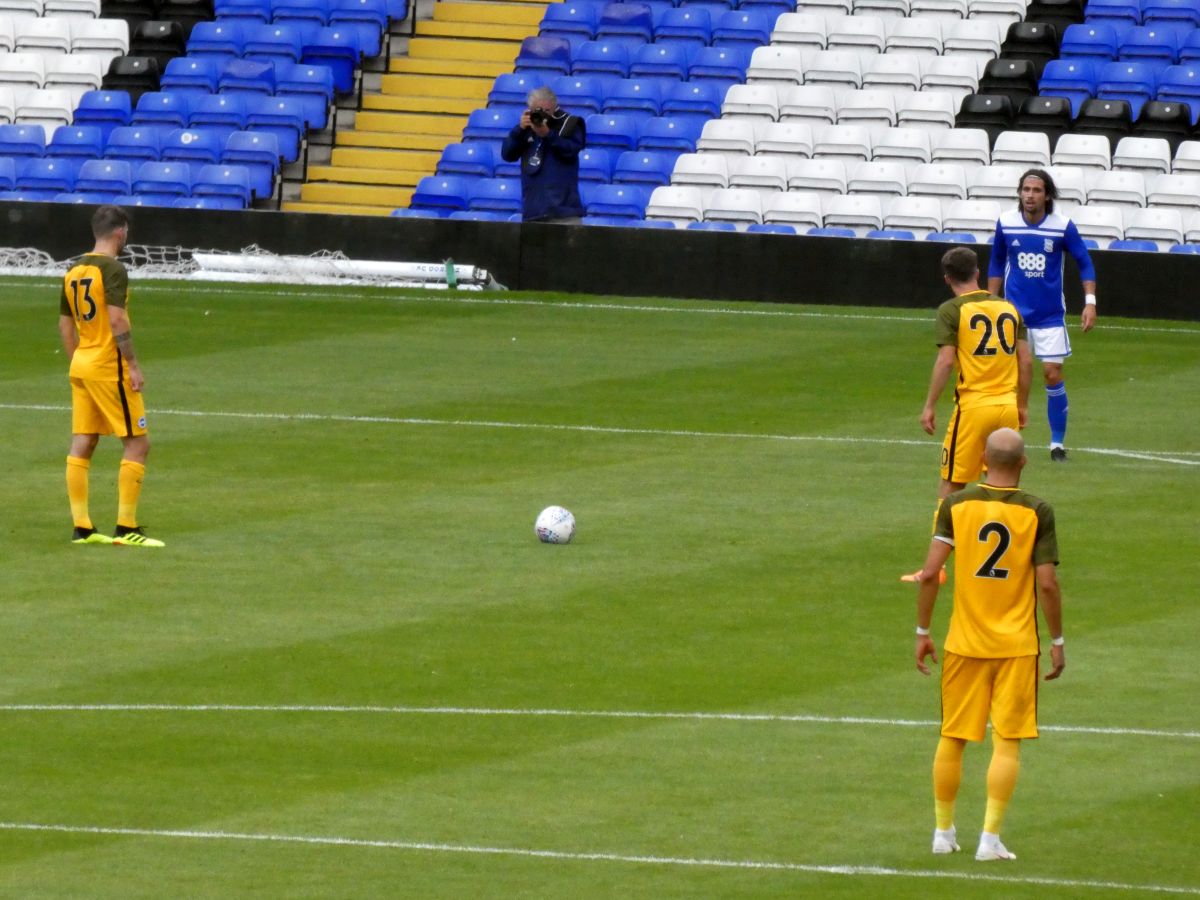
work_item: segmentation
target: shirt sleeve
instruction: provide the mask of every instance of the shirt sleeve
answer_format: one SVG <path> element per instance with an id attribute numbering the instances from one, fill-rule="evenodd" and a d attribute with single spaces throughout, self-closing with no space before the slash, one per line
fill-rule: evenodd
<path id="1" fill-rule="evenodd" d="M 110 306 L 125 308 L 127 304 L 128 294 L 128 275 L 124 266 L 117 261 L 104 275 L 104 281 L 105 303 Z"/>
<path id="2" fill-rule="evenodd" d="M 74 312 L 71 306 L 69 297 L 67 293 L 66 280 L 64 279 L 60 296 L 60 314 L 64 316 L 74 317 Z"/>
<path id="3" fill-rule="evenodd" d="M 1003 278 L 1005 271 L 1005 264 L 1007 260 L 1007 249 L 1001 223 L 997 220 L 991 255 L 989 260 L 988 273 L 988 278 Z"/>
<path id="4" fill-rule="evenodd" d="M 1035 508 L 1038 522 L 1033 555 L 1034 566 L 1050 563 L 1057 565 L 1059 561 L 1055 525 L 1055 517 L 1053 509 L 1048 503 L 1042 502 Z"/>
<path id="5" fill-rule="evenodd" d="M 936 516 L 933 538 L 953 546 L 955 545 L 953 525 L 952 508 L 957 501 L 947 496 L 940 505 Z"/>
<path id="6" fill-rule="evenodd" d="M 1095 270 L 1088 249 L 1081 236 L 1074 222 L 1069 220 L 1064 233 L 1064 246 L 1077 262 L 1080 273 L 1081 280 L 1088 281 L 1095 280 Z"/>
<path id="7" fill-rule="evenodd" d="M 957 347 L 960 318 L 960 307 L 952 301 L 946 301 L 939 307 L 935 321 L 935 337 L 936 345 L 940 347 L 953 345 Z"/>

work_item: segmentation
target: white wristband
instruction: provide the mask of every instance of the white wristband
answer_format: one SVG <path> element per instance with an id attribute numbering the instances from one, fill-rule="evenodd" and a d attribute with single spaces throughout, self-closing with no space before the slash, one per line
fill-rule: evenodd
<path id="1" fill-rule="evenodd" d="M 1058 636 L 1060 637 L 1052 638 L 1051 643 L 1054 646 L 1064 646 L 1065 642 L 1064 636 Z"/>
<path id="2" fill-rule="evenodd" d="M 1096 306 L 1096 295 L 1092 294 L 1087 294 L 1084 299 L 1085 305 L 1089 305 Z"/>
<path id="3" fill-rule="evenodd" d="M 921 636 L 927 636 L 930 634 L 930 630 L 927 628 L 923 628 L 917 625 L 916 630 L 916 635 Z"/>

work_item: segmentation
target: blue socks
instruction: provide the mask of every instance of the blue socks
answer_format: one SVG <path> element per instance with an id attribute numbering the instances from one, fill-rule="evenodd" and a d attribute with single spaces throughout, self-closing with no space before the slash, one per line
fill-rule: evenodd
<path id="1" fill-rule="evenodd" d="M 1065 383 L 1061 382 L 1056 385 L 1046 385 L 1047 405 L 1047 414 L 1051 435 L 1051 447 L 1063 446 L 1066 432 L 1069 406 Z"/>

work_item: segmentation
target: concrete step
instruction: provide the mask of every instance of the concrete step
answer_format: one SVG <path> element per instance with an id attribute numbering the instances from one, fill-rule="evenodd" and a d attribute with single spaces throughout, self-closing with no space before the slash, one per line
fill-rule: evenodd
<path id="1" fill-rule="evenodd" d="M 471 99 L 485 101 L 488 93 L 494 81 L 492 77 L 466 77 L 445 75 L 391 74 L 381 76 L 380 85 L 381 93 L 414 97 L 446 97 L 458 99 Z"/>
<path id="2" fill-rule="evenodd" d="M 486 99 L 459 99 L 447 97 L 412 96 L 383 93 L 363 96 L 363 111 L 388 111 L 406 113 L 454 114 L 465 116 L 474 110 L 486 105 Z"/>
<path id="3" fill-rule="evenodd" d="M 487 22 L 479 23 L 427 20 L 417 23 L 416 31 L 417 37 L 441 37 L 455 39 L 472 38 L 482 40 L 506 40 L 518 44 L 525 38 L 537 33 L 538 27 L 536 23 L 531 25 L 511 25 Z"/>
<path id="4" fill-rule="evenodd" d="M 440 152 L 403 150 L 366 149 L 342 147 L 333 148 L 329 164 L 334 166 L 349 167 L 360 167 L 368 169 L 393 169 L 414 172 L 433 173 L 440 158 Z"/>
<path id="5" fill-rule="evenodd" d="M 338 215 L 362 215 L 385 216 L 390 215 L 393 207 L 341 204 L 300 201 L 285 201 L 282 205 L 282 211 L 306 213 L 320 213 Z"/>
<path id="6" fill-rule="evenodd" d="M 456 142 L 459 135 L 451 136 L 412 134 L 378 131 L 357 131 L 339 134 L 338 148 L 366 148 L 390 150 L 423 151 L 435 152 L 439 155 L 448 143 Z"/>
<path id="7" fill-rule="evenodd" d="M 422 177 L 432 173 L 428 170 L 416 170 L 332 165 L 310 166 L 308 172 L 308 183 L 333 182 L 347 184 L 413 188 Z"/>
<path id="8" fill-rule="evenodd" d="M 512 57 L 506 61 L 485 60 L 477 61 L 458 59 L 401 57 L 390 60 L 388 72 L 398 74 L 465 76 L 485 78 L 490 84 L 498 75 L 512 70 Z"/>
<path id="9" fill-rule="evenodd" d="M 519 49 L 519 43 L 512 41 L 459 40 L 442 37 L 414 37 L 410 43 L 410 58 L 420 58 L 499 62 L 505 63 L 509 72 Z"/>
<path id="10" fill-rule="evenodd" d="M 458 139 L 467 120 L 466 116 L 426 115 L 410 113 L 375 111 L 363 111 L 356 116 L 356 130 L 387 132 L 415 135 L 434 135 Z"/>
<path id="11" fill-rule="evenodd" d="M 305 201 L 344 204 L 358 206 L 376 206 L 390 209 L 409 205 L 414 189 L 408 187 L 383 187 L 379 186 L 336 183 L 309 183 L 302 186 L 300 198 Z"/>
<path id="12" fill-rule="evenodd" d="M 450 22 L 490 23 L 530 26 L 538 26 L 543 16 L 543 9 L 538 5 L 522 5 L 495 3 L 436 2 L 433 9 L 433 20 Z"/>

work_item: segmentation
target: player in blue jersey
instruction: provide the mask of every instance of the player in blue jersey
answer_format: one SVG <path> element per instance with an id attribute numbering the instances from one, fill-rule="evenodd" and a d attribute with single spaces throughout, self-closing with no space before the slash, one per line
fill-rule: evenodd
<path id="1" fill-rule="evenodd" d="M 1066 461 L 1065 438 L 1067 425 L 1068 403 L 1062 367 L 1071 350 L 1065 323 L 1066 306 L 1063 290 L 1064 250 L 1077 261 L 1085 299 L 1081 322 L 1083 332 L 1093 329 L 1096 319 L 1095 272 L 1088 250 L 1072 220 L 1053 209 L 1057 191 L 1051 176 L 1042 169 L 1029 169 L 1018 180 L 1018 208 L 1002 213 L 998 219 L 988 273 L 988 292 L 995 296 L 1002 296 L 1016 306 L 1027 326 L 1031 350 L 1042 363 L 1047 402 L 1047 413 L 1051 434 L 1051 460 Z"/>

